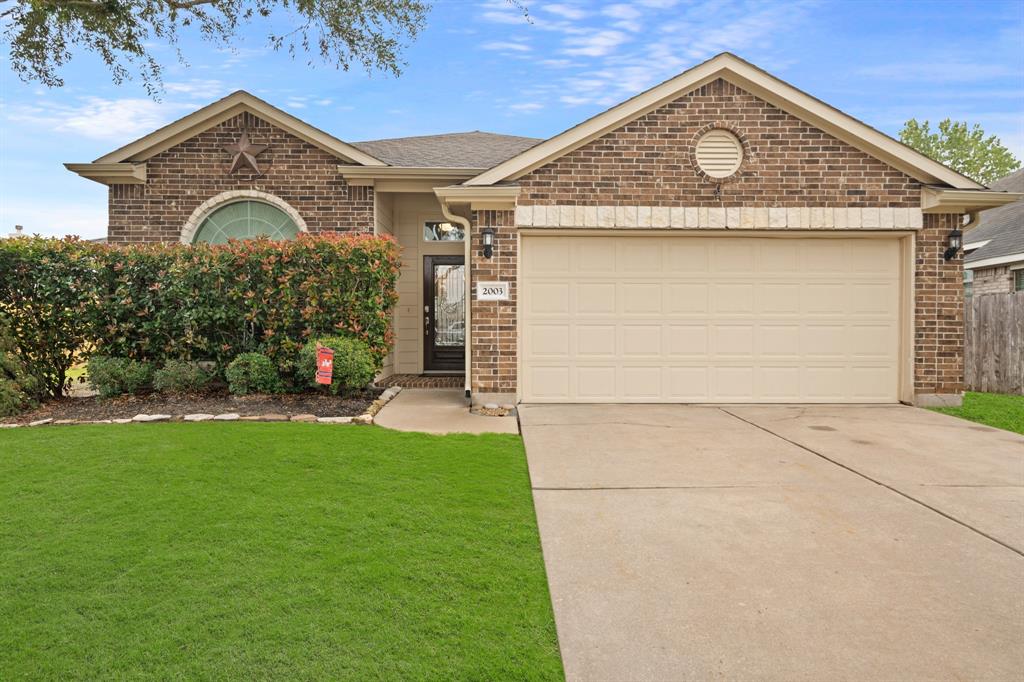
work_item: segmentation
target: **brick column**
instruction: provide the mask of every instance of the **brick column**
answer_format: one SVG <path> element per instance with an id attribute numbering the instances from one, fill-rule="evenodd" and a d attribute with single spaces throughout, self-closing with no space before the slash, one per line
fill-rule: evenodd
<path id="1" fill-rule="evenodd" d="M 962 224 L 962 216 L 957 214 L 930 214 L 924 216 L 923 228 L 916 236 L 915 271 L 915 298 L 914 379 L 915 403 L 922 406 L 959 405 L 962 400 L 964 376 L 963 358 L 964 336 L 964 311 L 962 254 L 947 262 L 943 258 L 949 232 Z"/>
<path id="2" fill-rule="evenodd" d="M 474 404 L 489 402 L 514 403 L 517 386 L 517 306 L 518 286 L 517 279 L 518 243 L 513 211 L 489 211 L 473 212 L 470 252 L 471 280 L 473 284 L 470 339 L 471 351 L 471 386 Z M 506 301 L 476 301 L 475 288 L 478 281 L 505 281 L 510 283 L 510 299 Z M 480 232 L 485 226 L 495 230 L 493 257 L 489 259 L 484 257 Z"/>

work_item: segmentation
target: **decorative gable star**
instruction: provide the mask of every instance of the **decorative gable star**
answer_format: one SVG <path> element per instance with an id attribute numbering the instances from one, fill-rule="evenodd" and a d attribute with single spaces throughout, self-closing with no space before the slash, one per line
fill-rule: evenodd
<path id="1" fill-rule="evenodd" d="M 224 149 L 233 155 L 232 163 L 228 173 L 233 173 L 240 168 L 247 166 L 253 170 L 256 174 L 261 174 L 256 157 L 268 148 L 268 145 L 259 145 L 251 143 L 246 129 L 242 134 L 237 142 L 233 144 L 227 145 Z"/>

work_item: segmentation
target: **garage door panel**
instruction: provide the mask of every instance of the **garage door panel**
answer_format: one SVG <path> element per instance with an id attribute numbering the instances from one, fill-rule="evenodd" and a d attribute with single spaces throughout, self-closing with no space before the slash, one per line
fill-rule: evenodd
<path id="1" fill-rule="evenodd" d="M 621 275 L 644 275 L 661 272 L 664 247 L 654 240 L 640 239 L 638 240 L 621 240 L 617 242 L 617 273 Z"/>
<path id="2" fill-rule="evenodd" d="M 669 324 L 667 328 L 667 355 L 671 358 L 697 358 L 704 359 L 708 352 L 708 326 L 704 324 Z"/>
<path id="3" fill-rule="evenodd" d="M 669 281 L 664 286 L 666 292 L 664 310 L 667 315 L 703 314 L 709 312 L 709 296 L 710 288 L 708 284 L 695 282 L 675 282 Z"/>
<path id="4" fill-rule="evenodd" d="M 566 282 L 527 282 L 524 303 L 527 309 L 531 311 L 533 315 L 559 315 L 564 316 L 570 313 L 569 303 L 570 299 L 570 284 Z"/>
<path id="5" fill-rule="evenodd" d="M 712 285 L 711 298 L 713 305 L 713 312 L 721 314 L 752 314 L 755 309 L 755 285 L 751 283 L 721 283 Z"/>
<path id="6" fill-rule="evenodd" d="M 757 336 L 759 357 L 773 360 L 788 359 L 799 359 L 801 346 L 800 342 L 801 328 L 799 324 L 768 324 L 762 323 L 759 327 L 759 332 Z"/>
<path id="7" fill-rule="evenodd" d="M 801 285 L 796 282 L 786 282 L 782 283 L 765 283 L 757 288 L 757 308 L 762 315 L 799 315 L 801 305 Z"/>
<path id="8" fill-rule="evenodd" d="M 662 301 L 663 285 L 659 282 L 627 282 L 620 283 L 618 288 L 619 300 L 618 312 L 625 316 L 646 316 L 652 314 L 660 315 L 662 311 Z"/>
<path id="9" fill-rule="evenodd" d="M 616 367 L 602 366 L 588 366 L 584 365 L 577 368 L 576 374 L 577 378 L 577 395 L 584 400 L 615 400 L 618 394 L 617 389 L 616 375 L 618 371 Z"/>
<path id="10" fill-rule="evenodd" d="M 648 399 L 662 399 L 662 389 L 663 371 L 660 365 L 653 366 L 625 366 L 621 368 L 622 386 L 621 393 L 626 400 Z"/>
<path id="11" fill-rule="evenodd" d="M 758 398 L 782 402 L 790 402 L 799 400 L 802 394 L 801 387 L 801 369 L 798 365 L 762 366 L 757 376 L 756 394 Z"/>
<path id="12" fill-rule="evenodd" d="M 662 353 L 662 324 L 644 325 L 625 324 L 622 328 L 622 354 L 623 358 L 640 357 L 653 357 L 660 358 Z"/>
<path id="13" fill-rule="evenodd" d="M 666 367 L 665 373 L 666 399 L 683 402 L 701 402 L 706 401 L 709 394 L 709 368 L 705 366 Z"/>
<path id="14" fill-rule="evenodd" d="M 570 334 L 570 326 L 566 324 L 531 324 L 526 331 L 528 338 L 528 345 L 531 349 L 534 358 L 552 357 L 562 359 L 568 358 L 570 354 L 569 338 Z"/>
<path id="15" fill-rule="evenodd" d="M 844 272 L 848 272 L 850 268 L 849 257 L 849 242 L 845 240 L 822 240 L 800 240 L 802 270 L 806 273 L 830 274 Z M 792 268 L 788 272 L 792 272 Z"/>
<path id="16" fill-rule="evenodd" d="M 707 274 L 709 265 L 709 244 L 700 240 L 688 240 L 674 240 L 665 247 L 666 257 L 666 267 L 669 272 L 681 274 Z"/>
<path id="17" fill-rule="evenodd" d="M 757 245 L 753 240 L 739 239 L 723 239 L 712 240 L 712 256 L 710 272 L 714 274 L 731 274 L 748 275 L 755 270 Z"/>
<path id="18" fill-rule="evenodd" d="M 616 273 L 616 252 L 615 245 L 602 240 L 574 240 L 572 252 L 573 261 L 577 264 L 576 270 L 579 275 L 607 275 Z"/>
<path id="19" fill-rule="evenodd" d="M 815 282 L 804 284 L 801 290 L 802 314 L 816 316 L 832 316 L 845 317 L 846 311 L 846 291 L 849 285 L 840 283 L 828 283 Z"/>
<path id="20" fill-rule="evenodd" d="M 590 359 L 597 357 L 602 357 L 607 360 L 616 356 L 616 343 L 617 329 L 616 325 L 600 324 L 583 324 L 577 323 L 575 327 L 576 341 L 576 355 L 581 358 Z"/>
<path id="21" fill-rule="evenodd" d="M 800 262 L 800 240 L 783 240 L 762 240 L 758 245 L 758 272 L 770 276 L 776 273 L 792 273 L 797 269 Z"/>
<path id="22" fill-rule="evenodd" d="M 724 358 L 733 359 L 737 357 L 752 358 L 754 353 L 754 324 L 741 324 L 735 325 L 721 324 L 712 326 L 712 340 L 711 349 L 714 356 Z"/>
<path id="23" fill-rule="evenodd" d="M 545 237 L 528 235 L 523 237 L 522 360 L 524 401 L 563 402 L 895 402 L 898 396 L 900 263 L 898 241 L 891 239 L 716 237 Z M 546 254 L 548 244 L 554 244 L 554 255 Z"/>
<path id="24" fill-rule="evenodd" d="M 616 283 L 598 282 L 580 282 L 575 284 L 575 312 L 579 315 L 615 315 L 617 311 L 617 287 Z"/>

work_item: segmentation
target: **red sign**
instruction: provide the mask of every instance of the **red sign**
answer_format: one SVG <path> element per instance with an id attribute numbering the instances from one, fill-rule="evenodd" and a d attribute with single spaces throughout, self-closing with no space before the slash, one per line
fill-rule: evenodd
<path id="1" fill-rule="evenodd" d="M 333 361 L 334 351 L 326 347 L 318 347 L 317 352 L 317 359 L 316 382 L 319 384 L 329 385 L 332 383 L 333 369 Z"/>

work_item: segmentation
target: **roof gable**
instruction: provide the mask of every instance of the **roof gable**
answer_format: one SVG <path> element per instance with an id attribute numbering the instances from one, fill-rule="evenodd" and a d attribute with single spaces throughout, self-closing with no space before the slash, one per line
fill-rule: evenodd
<path id="1" fill-rule="evenodd" d="M 818 100 L 730 53 L 723 53 L 503 162 L 467 181 L 465 185 L 487 185 L 513 180 L 695 89 L 721 78 L 901 171 L 923 183 L 941 185 L 963 189 L 985 189 L 982 185 L 954 171 L 861 122 Z"/>
<path id="2" fill-rule="evenodd" d="M 230 95 L 190 114 L 96 160 L 94 164 L 108 164 L 128 162 L 142 162 L 178 144 L 243 112 L 249 112 L 293 135 L 347 162 L 367 166 L 386 166 L 387 164 L 368 153 L 342 141 L 320 130 L 244 91 L 236 91 Z"/>

